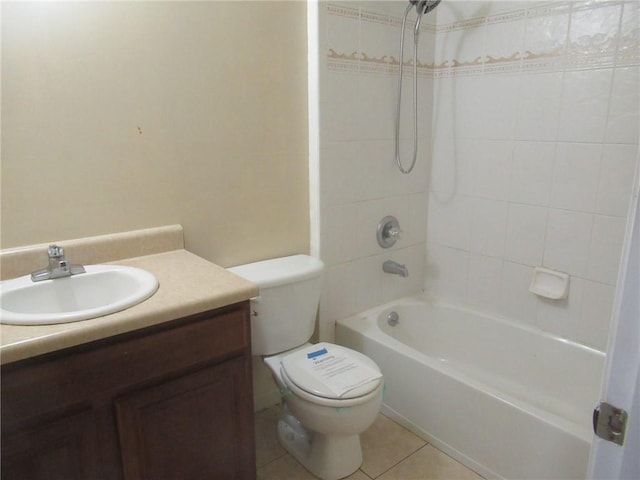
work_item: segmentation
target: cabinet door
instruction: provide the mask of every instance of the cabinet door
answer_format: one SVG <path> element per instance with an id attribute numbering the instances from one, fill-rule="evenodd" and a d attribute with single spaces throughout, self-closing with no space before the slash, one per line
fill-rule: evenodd
<path id="1" fill-rule="evenodd" d="M 89 410 L 56 420 L 30 429 L 26 428 L 15 434 L 2 437 L 2 465 L 1 472 L 3 480 L 36 480 L 40 479 L 55 480 L 76 480 L 97 479 L 101 477 L 96 467 L 96 435 L 94 415 Z"/>
<path id="2" fill-rule="evenodd" d="M 251 392 L 250 359 L 239 358 L 142 390 L 137 391 L 115 400 L 125 479 L 173 480 L 178 479 L 255 479 L 255 468 L 252 399 L 247 397 L 246 392 Z"/>

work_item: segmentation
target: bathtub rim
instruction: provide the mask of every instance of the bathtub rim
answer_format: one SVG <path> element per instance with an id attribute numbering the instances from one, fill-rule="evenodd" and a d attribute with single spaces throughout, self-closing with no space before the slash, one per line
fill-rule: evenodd
<path id="1" fill-rule="evenodd" d="M 525 401 L 509 393 L 505 392 L 472 377 L 454 366 L 450 365 L 446 360 L 430 356 L 418 350 L 387 334 L 378 327 L 377 320 L 381 313 L 391 309 L 396 305 L 423 304 L 433 307 L 451 308 L 455 310 L 460 310 L 468 314 L 479 315 L 489 319 L 524 331 L 531 334 L 544 336 L 553 341 L 559 341 L 570 346 L 602 357 L 604 363 L 605 353 L 592 347 L 581 344 L 515 321 L 458 305 L 430 300 L 423 294 L 417 294 L 388 302 L 365 311 L 336 321 L 336 328 L 340 327 L 355 330 L 366 336 L 372 341 L 385 345 L 401 355 L 405 355 L 414 352 L 418 357 L 413 359 L 445 374 L 460 382 L 482 391 L 496 400 L 531 415 L 537 419 L 556 428 L 560 428 L 575 437 L 590 444 L 593 438 L 592 426 L 579 423 Z"/>
<path id="2" fill-rule="evenodd" d="M 364 317 L 369 318 L 372 314 L 377 319 L 380 314 L 394 305 L 412 303 L 422 303 L 435 308 L 446 308 L 460 311 L 466 313 L 480 316 L 534 335 L 539 335 L 550 340 L 566 344 L 571 347 L 604 357 L 606 356 L 606 352 L 598 349 L 541 329 L 535 327 L 529 324 L 515 321 L 498 313 L 484 311 L 467 306 L 430 298 L 427 292 L 425 292 L 400 298 L 336 320 L 336 324 L 345 322 L 357 318 L 364 319 Z"/>

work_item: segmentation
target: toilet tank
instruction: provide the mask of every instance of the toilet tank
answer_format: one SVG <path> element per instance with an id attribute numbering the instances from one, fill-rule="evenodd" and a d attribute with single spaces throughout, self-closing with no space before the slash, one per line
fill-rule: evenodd
<path id="1" fill-rule="evenodd" d="M 321 290 L 324 265 L 320 259 L 306 255 L 295 255 L 257 262 L 230 268 L 228 270 L 258 285 L 260 289 L 259 296 L 251 300 L 252 351 L 254 355 L 270 355 L 294 348 L 307 342 L 313 334 Z"/>

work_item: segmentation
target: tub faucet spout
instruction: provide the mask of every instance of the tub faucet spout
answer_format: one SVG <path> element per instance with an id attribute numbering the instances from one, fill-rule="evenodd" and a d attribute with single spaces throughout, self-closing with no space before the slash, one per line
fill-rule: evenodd
<path id="1" fill-rule="evenodd" d="M 399 275 L 403 277 L 408 277 L 409 275 L 408 268 L 407 270 L 406 266 L 390 260 L 383 262 L 383 272 L 387 273 Z"/>

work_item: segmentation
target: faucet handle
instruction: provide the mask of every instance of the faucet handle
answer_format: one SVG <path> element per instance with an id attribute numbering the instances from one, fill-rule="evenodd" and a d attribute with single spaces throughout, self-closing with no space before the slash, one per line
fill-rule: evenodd
<path id="1" fill-rule="evenodd" d="M 51 258 L 59 258 L 64 257 L 64 248 L 53 244 L 48 247 L 48 256 Z"/>
<path id="2" fill-rule="evenodd" d="M 389 248 L 395 244 L 402 236 L 402 232 L 398 220 L 392 216 L 385 216 L 379 223 L 377 229 L 377 240 L 379 245 L 383 248 Z"/>
<path id="3" fill-rule="evenodd" d="M 391 226 L 386 232 L 386 236 L 393 239 L 397 241 L 401 239 L 403 235 L 403 230 L 396 226 Z"/>

